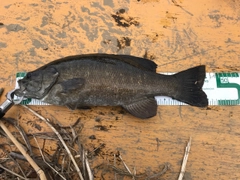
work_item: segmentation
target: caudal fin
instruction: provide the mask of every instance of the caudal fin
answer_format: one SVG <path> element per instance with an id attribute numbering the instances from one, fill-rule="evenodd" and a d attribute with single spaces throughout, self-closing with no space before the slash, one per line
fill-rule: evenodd
<path id="1" fill-rule="evenodd" d="M 208 106 L 208 101 L 207 96 L 203 90 L 202 89 L 202 88 L 206 74 L 204 65 L 200 65 L 202 66 L 197 66 L 178 73 L 174 75 L 177 79 L 180 88 L 179 89 L 176 97 L 174 98 L 176 99 L 186 103 L 190 105 L 200 107 L 204 107 Z"/>

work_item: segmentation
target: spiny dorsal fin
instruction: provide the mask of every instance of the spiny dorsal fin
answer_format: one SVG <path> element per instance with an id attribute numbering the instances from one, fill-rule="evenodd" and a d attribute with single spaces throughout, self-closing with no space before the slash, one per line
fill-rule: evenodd
<path id="1" fill-rule="evenodd" d="M 74 60 L 80 60 L 86 58 L 88 58 L 92 60 L 106 60 L 110 58 L 124 62 L 138 68 L 143 70 L 156 72 L 157 64 L 150 60 L 134 56 L 128 55 L 121 55 L 107 54 L 103 54 L 97 53 L 95 54 L 85 54 L 81 55 L 69 56 L 53 61 L 39 68 L 40 69 L 41 69 L 47 66 L 52 65 L 63 62 Z"/>
<path id="2" fill-rule="evenodd" d="M 156 72 L 157 64 L 150 60 L 134 56 L 126 55 L 116 55 L 114 56 L 118 56 L 122 58 L 123 60 L 124 58 L 124 62 L 126 62 L 132 65 L 141 69 L 151 71 Z"/>

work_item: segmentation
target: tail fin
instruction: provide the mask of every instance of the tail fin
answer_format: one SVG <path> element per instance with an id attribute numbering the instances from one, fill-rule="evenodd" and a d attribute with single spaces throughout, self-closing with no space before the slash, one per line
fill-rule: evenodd
<path id="1" fill-rule="evenodd" d="M 200 65 L 202 66 L 197 66 L 178 73 L 174 75 L 179 83 L 179 88 L 180 86 L 179 92 L 175 98 L 190 105 L 200 107 L 204 107 L 208 106 L 208 101 L 207 96 L 203 90 L 202 89 L 202 88 L 206 74 L 204 65 Z"/>

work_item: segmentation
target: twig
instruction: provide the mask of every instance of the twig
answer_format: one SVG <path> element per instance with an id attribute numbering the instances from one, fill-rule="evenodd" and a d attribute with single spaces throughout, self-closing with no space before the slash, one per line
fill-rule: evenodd
<path id="1" fill-rule="evenodd" d="M 85 151 L 82 144 L 79 141 L 78 135 L 76 139 L 75 138 L 76 144 L 77 144 L 79 149 L 79 154 L 81 155 L 79 155 L 82 159 L 81 158 L 83 171 L 84 175 L 84 178 L 87 179 L 87 178 L 88 177 L 88 180 L 93 180 L 94 178 L 89 164 L 88 160 L 87 156 L 88 157 L 87 151 L 86 153 Z M 87 176 L 87 177 L 86 178 L 86 172 L 88 176 Z M 73 129 L 72 129 L 73 131 L 75 130 Z"/>
<path id="2" fill-rule="evenodd" d="M 102 143 L 92 151 L 89 153 L 88 152 L 88 157 L 90 155 L 99 149 L 103 146 L 106 146 L 104 145 L 106 144 Z"/>
<path id="3" fill-rule="evenodd" d="M 59 133 L 54 127 L 50 124 L 49 119 L 47 119 L 42 116 L 30 108 L 24 105 L 22 105 L 23 107 L 27 109 L 31 112 L 36 116 L 45 122 L 55 133 L 56 134 L 63 145 L 71 159 L 81 180 L 84 180 L 80 169 L 79 168 L 75 160 L 68 147 Z"/>
<path id="4" fill-rule="evenodd" d="M 27 160 L 37 173 L 39 176 L 41 180 L 47 180 L 46 176 L 45 176 L 44 172 L 29 155 L 26 151 L 22 146 L 16 139 L 12 134 L 7 128 L 3 122 L 1 120 L 0 122 L 0 127 L 4 130 L 7 135 L 19 150 L 22 154 Z"/>
<path id="5" fill-rule="evenodd" d="M 137 174 L 135 167 L 134 168 L 132 173 L 128 171 L 131 171 L 129 170 L 125 170 L 130 168 L 126 167 L 128 168 L 121 169 L 117 167 L 114 165 L 107 165 L 107 167 L 102 169 L 101 177 L 103 180 L 105 179 L 104 176 L 107 172 L 110 172 L 110 169 L 114 171 L 114 173 L 124 177 L 125 176 L 131 177 L 133 180 L 136 179 L 143 179 L 148 180 L 153 179 L 157 179 L 164 174 L 170 169 L 170 165 L 169 163 L 165 163 L 164 166 L 161 171 L 156 173 L 152 175 L 149 175 L 145 173 L 141 173 Z M 100 169 L 101 166 L 104 166 L 104 163 L 103 163 L 95 167 L 93 168 Z M 117 176 L 115 176 L 115 180 L 117 179 Z M 160 169 L 160 166 L 159 167 Z"/>
<path id="6" fill-rule="evenodd" d="M 63 174 L 65 161 L 66 156 L 64 154 L 61 164 L 61 171 Z"/>
<path id="7" fill-rule="evenodd" d="M 186 168 L 186 166 L 190 150 L 191 144 L 191 136 L 189 140 L 189 141 L 185 149 L 185 152 L 182 164 L 180 173 L 178 179 L 178 180 L 182 180 L 183 179 Z"/>
<path id="8" fill-rule="evenodd" d="M 40 133 L 36 133 L 28 134 L 26 135 L 30 137 L 33 135 L 38 138 L 48 140 L 53 140 L 57 141 L 58 139 L 55 133 L 53 132 L 43 132 L 45 133 L 41 132 Z M 66 137 L 64 140 L 68 140 Z"/>
<path id="9" fill-rule="evenodd" d="M 10 173 L 18 177 L 19 178 L 23 179 L 28 180 L 28 178 L 26 178 L 8 169 L 1 164 L 0 163 L 0 168 L 1 168 Z"/>
<path id="10" fill-rule="evenodd" d="M 15 165 L 16 163 L 18 167 L 25 179 L 26 178 L 27 178 L 23 170 L 20 165 L 17 161 L 17 160 L 14 159 L 16 158 L 12 158 L 14 157 L 10 154 L 13 153 L 14 154 L 16 152 L 10 152 L 8 155 L 11 160 L 15 162 Z M 22 157 L 23 157 L 23 156 L 22 155 Z"/>
<path id="11" fill-rule="evenodd" d="M 166 173 L 166 171 L 170 168 L 170 164 L 169 163 L 165 163 L 165 164 L 161 172 L 155 173 L 157 174 L 151 175 L 151 176 L 146 178 L 147 180 L 159 177 L 160 176 L 161 176 Z"/>
<path id="12" fill-rule="evenodd" d="M 119 157 L 121 160 L 125 168 L 133 178 L 134 179 L 135 179 L 133 174 L 130 170 L 126 164 L 123 160 L 120 154 Z"/>
<path id="13" fill-rule="evenodd" d="M 58 120 L 54 118 L 57 122 L 58 125 L 62 128 L 71 128 L 72 126 L 72 128 L 78 125 L 80 121 L 80 118 L 79 118 L 71 125 L 67 125 L 67 126 L 60 124 Z"/>
<path id="14" fill-rule="evenodd" d="M 114 165 L 116 168 L 116 154 L 114 152 Z M 115 171 L 114 174 L 115 180 L 117 180 L 117 175 Z"/>
<path id="15" fill-rule="evenodd" d="M 76 133 L 72 126 L 70 126 L 70 127 L 72 134 L 72 138 L 73 136 L 72 141 L 73 144 L 74 142 L 78 136 L 77 134 L 76 136 Z"/>
<path id="16" fill-rule="evenodd" d="M 136 177 L 137 173 L 135 166 L 134 165 L 133 172 L 133 176 Z"/>
<path id="17" fill-rule="evenodd" d="M 177 0 L 172 0 L 173 4 L 178 7 L 179 7 L 184 11 L 190 15 L 192 16 L 194 15 L 185 9 L 180 5 L 175 1 Z"/>
<path id="18" fill-rule="evenodd" d="M 132 174 L 130 174 L 127 170 L 118 168 L 117 167 L 112 165 L 108 165 L 108 167 L 112 168 L 114 171 L 115 172 L 120 175 L 125 176 L 131 176 L 132 178 Z"/>
<path id="19" fill-rule="evenodd" d="M 85 163 L 88 174 L 89 180 L 93 180 L 94 178 L 89 164 L 87 156 L 87 152 L 85 155 Z"/>
<path id="20" fill-rule="evenodd" d="M 63 179 L 66 180 L 62 175 L 58 172 L 46 161 L 41 149 L 37 140 L 34 135 L 33 137 L 38 147 L 43 160 L 51 169 Z"/>
<path id="21" fill-rule="evenodd" d="M 80 145 L 80 152 L 82 159 L 82 167 L 83 169 L 84 177 L 86 177 L 86 172 L 85 159 L 85 153 L 83 149 L 82 145 Z"/>
<path id="22" fill-rule="evenodd" d="M 16 123 L 16 120 L 12 118 L 5 118 L 3 117 L 2 119 L 7 122 L 13 125 L 19 132 L 22 137 L 22 138 L 24 141 L 27 147 L 31 157 L 33 154 L 31 146 L 26 134 L 22 127 Z"/>

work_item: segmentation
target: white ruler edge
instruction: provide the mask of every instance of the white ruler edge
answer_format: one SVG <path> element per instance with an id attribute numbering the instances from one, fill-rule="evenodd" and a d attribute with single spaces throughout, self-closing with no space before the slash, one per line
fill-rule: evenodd
<path id="1" fill-rule="evenodd" d="M 206 76 L 204 84 L 203 89 L 207 95 L 209 101 L 209 105 L 239 105 L 240 81 L 240 73 L 206 73 Z M 161 96 L 156 96 L 155 98 L 157 102 L 158 105 L 186 105 L 186 104 L 173 99 L 169 97 Z M 25 99 L 22 103 L 22 104 L 35 105 L 50 105 L 48 104 L 40 101 L 36 99 Z M 18 73 L 17 76 L 15 89 L 19 88 L 17 81 L 25 76 L 26 73 Z M 169 75 L 175 73 L 160 73 Z M 17 95 L 16 97 L 15 95 L 14 99 L 18 99 Z M 238 86 L 239 84 L 239 88 L 238 90 Z"/>

